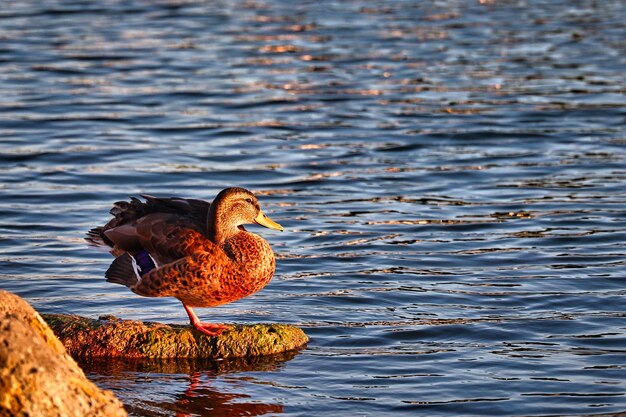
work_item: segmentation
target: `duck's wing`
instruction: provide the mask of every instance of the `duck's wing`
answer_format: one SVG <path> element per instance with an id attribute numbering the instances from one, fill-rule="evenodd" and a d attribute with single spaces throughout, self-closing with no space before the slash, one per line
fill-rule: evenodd
<path id="1" fill-rule="evenodd" d="M 177 223 L 193 229 L 203 231 L 206 226 L 207 216 L 210 203 L 204 200 L 176 198 L 159 198 L 146 195 L 140 195 L 147 200 L 144 202 L 132 196 L 130 201 L 120 201 L 115 203 L 110 211 L 113 217 L 110 221 L 103 226 L 93 228 L 87 234 L 86 240 L 93 246 L 108 246 L 114 248 L 116 244 L 126 247 L 128 251 L 136 250 L 137 242 L 134 236 L 136 223 L 146 216 L 151 215 L 177 215 Z M 109 233 L 118 235 L 117 242 L 108 237 Z M 115 228 L 118 232 L 109 232 Z"/>
<path id="2" fill-rule="evenodd" d="M 184 217 L 165 213 L 147 214 L 135 222 L 126 224 L 104 231 L 104 236 L 113 243 L 113 247 L 119 252 L 127 252 L 134 253 L 145 250 L 160 264 L 168 263 L 202 250 L 208 246 L 215 245 L 206 238 L 203 231 L 199 229 L 198 225 Z"/>
<path id="3" fill-rule="evenodd" d="M 197 199 L 188 199 L 175 197 L 163 198 L 150 196 L 145 194 L 140 194 L 146 201 L 145 205 L 147 213 L 170 213 L 186 217 L 195 223 L 206 224 L 208 212 L 210 206 L 210 202 Z"/>
<path id="4" fill-rule="evenodd" d="M 217 266 L 217 271 L 227 274 L 234 264 L 224 250 L 206 238 L 204 234 L 179 221 L 182 220 L 175 215 L 161 214 L 150 214 L 142 218 L 134 225 L 127 224 L 106 231 L 106 235 L 114 244 L 112 252 L 116 257 L 105 273 L 107 281 L 125 285 L 138 294 L 149 296 L 159 296 L 176 295 L 172 292 L 183 280 L 182 284 L 201 274 L 205 287 L 218 288 L 222 275 L 214 277 L 212 267 Z"/>
<path id="5" fill-rule="evenodd" d="M 217 245 L 213 245 L 183 258 L 155 269 L 142 277 L 131 288 L 135 293 L 145 296 L 155 297 L 172 296 L 177 298 L 190 307 L 211 307 L 227 303 L 242 297 L 238 293 L 240 289 L 236 282 L 243 275 L 241 270 Z"/>

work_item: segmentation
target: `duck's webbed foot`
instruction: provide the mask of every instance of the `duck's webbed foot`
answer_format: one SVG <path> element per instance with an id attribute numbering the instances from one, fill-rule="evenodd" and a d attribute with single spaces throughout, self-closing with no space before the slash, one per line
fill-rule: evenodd
<path id="1" fill-rule="evenodd" d="M 184 308 L 188 315 L 190 320 L 190 324 L 197 330 L 209 336 L 217 336 L 225 330 L 230 329 L 231 326 L 225 325 L 224 324 L 206 323 L 201 322 L 191 307 L 188 306 L 183 303 Z"/>
<path id="2" fill-rule="evenodd" d="M 212 336 L 217 336 L 225 330 L 230 329 L 230 326 L 222 324 L 206 323 L 198 322 L 196 323 L 191 323 L 195 329 L 207 335 Z"/>

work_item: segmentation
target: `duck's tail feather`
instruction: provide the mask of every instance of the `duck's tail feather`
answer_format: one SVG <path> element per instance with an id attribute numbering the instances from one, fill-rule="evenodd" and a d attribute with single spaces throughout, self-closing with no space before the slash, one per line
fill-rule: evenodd
<path id="1" fill-rule="evenodd" d="M 129 287 L 133 287 L 139 282 L 140 278 L 137 268 L 137 264 L 133 257 L 129 253 L 124 253 L 115 259 L 105 273 L 105 276 L 108 282 L 120 284 Z"/>
<path id="2" fill-rule="evenodd" d="M 132 196 L 130 202 L 123 201 L 119 201 L 113 204 L 113 208 L 109 212 L 114 216 L 108 223 L 103 226 L 95 227 L 88 231 L 86 239 L 89 244 L 93 246 L 105 246 L 114 247 L 115 245 L 113 241 L 106 236 L 105 232 L 109 230 L 125 224 L 133 222 L 143 216 L 147 213 L 147 204 Z"/>
<path id="3" fill-rule="evenodd" d="M 97 247 L 109 246 L 112 247 L 115 245 L 104 235 L 104 227 L 96 227 L 91 229 L 87 232 L 87 236 L 85 239 L 89 245 Z"/>

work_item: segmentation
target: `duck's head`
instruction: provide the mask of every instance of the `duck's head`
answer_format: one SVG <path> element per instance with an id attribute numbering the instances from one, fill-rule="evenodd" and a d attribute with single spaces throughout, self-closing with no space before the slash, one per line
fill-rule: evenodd
<path id="1" fill-rule="evenodd" d="M 265 227 L 276 230 L 283 231 L 283 227 L 266 216 L 261 209 L 256 197 L 253 193 L 243 188 L 233 187 L 222 190 L 212 202 L 208 213 L 207 224 L 209 236 L 214 242 L 220 244 L 229 237 L 239 232 L 239 226 L 247 224 L 258 224 Z"/>

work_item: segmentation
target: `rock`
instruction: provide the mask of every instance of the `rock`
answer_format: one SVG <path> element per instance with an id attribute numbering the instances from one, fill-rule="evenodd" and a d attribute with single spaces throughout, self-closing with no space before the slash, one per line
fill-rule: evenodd
<path id="1" fill-rule="evenodd" d="M 0 417 L 64 416 L 73 417 L 107 417 L 128 416 L 121 403 L 111 392 L 102 390 L 87 379 L 82 371 L 37 312 L 19 296 L 0 290 Z"/>
<path id="2" fill-rule="evenodd" d="M 74 358 L 82 360 L 93 358 L 110 357 L 139 358 L 200 358 L 221 359 L 272 355 L 297 349 L 308 343 L 308 337 L 301 329 L 291 325 L 273 324 L 235 325 L 230 329 L 215 337 L 206 336 L 189 326 L 160 324 L 118 319 L 112 316 L 104 316 L 97 320 L 73 315 L 48 314 L 43 316 L 65 347 Z"/>

